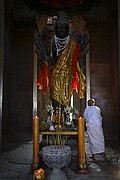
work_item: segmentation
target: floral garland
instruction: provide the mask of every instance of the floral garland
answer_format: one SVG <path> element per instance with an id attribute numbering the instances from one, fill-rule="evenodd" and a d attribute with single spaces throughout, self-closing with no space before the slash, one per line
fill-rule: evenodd
<path id="1" fill-rule="evenodd" d="M 46 105 L 46 110 L 49 114 L 53 115 L 54 109 L 52 105 L 53 104 L 50 104 Z"/>
<path id="2" fill-rule="evenodd" d="M 79 112 L 75 107 L 71 106 L 66 106 L 65 108 L 64 106 L 64 111 L 67 115 L 68 114 L 72 113 L 74 115 L 78 115 L 79 113 Z"/>

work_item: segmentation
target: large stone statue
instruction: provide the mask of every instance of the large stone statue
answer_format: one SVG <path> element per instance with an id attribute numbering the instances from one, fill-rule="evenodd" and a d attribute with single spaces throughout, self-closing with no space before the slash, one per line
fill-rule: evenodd
<path id="1" fill-rule="evenodd" d="M 85 31 L 85 23 L 83 19 L 81 17 L 68 19 L 65 12 L 64 11 L 60 11 L 57 15 L 57 19 L 55 22 L 55 32 L 54 36 L 51 40 L 49 46 L 50 47 L 48 52 L 47 53 L 47 48 L 44 47 L 42 39 L 42 35 L 40 31 L 39 32 L 37 38 L 35 39 L 36 49 L 36 53 L 40 56 L 44 63 L 42 63 L 42 67 L 39 75 L 38 82 L 40 89 L 42 89 L 44 94 L 48 93 L 47 92 L 46 89 L 48 88 L 50 92 L 50 98 L 53 102 L 57 102 L 63 106 L 67 106 L 70 102 L 70 100 L 74 89 L 78 94 L 79 98 L 83 98 L 84 97 L 85 87 L 85 77 L 80 66 L 83 64 L 84 60 L 84 54 L 86 54 L 88 50 L 87 47 L 88 41 L 88 37 Z M 50 69 L 48 72 L 48 67 L 50 67 Z"/>

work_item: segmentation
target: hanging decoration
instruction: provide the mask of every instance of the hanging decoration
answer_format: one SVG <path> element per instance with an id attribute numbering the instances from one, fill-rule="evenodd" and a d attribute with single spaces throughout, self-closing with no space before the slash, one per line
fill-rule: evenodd
<path id="1" fill-rule="evenodd" d="M 58 38 L 55 34 L 55 37 L 54 38 L 56 47 L 57 55 L 58 56 L 61 51 L 63 51 L 66 47 L 70 39 L 70 38 L 69 34 L 67 37 L 63 38 Z"/>
<path id="2" fill-rule="evenodd" d="M 54 16 L 57 12 L 61 10 L 65 10 L 66 11 L 68 15 L 72 16 L 79 15 L 83 14 L 91 9 L 97 0 L 24 0 L 25 3 L 33 10 L 41 14 L 45 14 L 49 16 Z"/>
<path id="3" fill-rule="evenodd" d="M 64 0 L 66 1 L 62 0 L 43 0 L 43 3 L 47 4 L 48 6 L 57 7 L 64 7 L 62 6 L 66 7 L 70 7 L 73 6 L 80 5 L 84 2 L 88 0 L 73 0 L 75 1 L 71 0 Z"/>
<path id="4" fill-rule="evenodd" d="M 37 84 L 40 90 L 41 89 L 42 90 L 44 95 L 46 95 L 48 91 L 49 85 L 48 70 L 48 66 L 47 62 L 45 62 L 40 70 L 38 79 L 37 80 Z"/>

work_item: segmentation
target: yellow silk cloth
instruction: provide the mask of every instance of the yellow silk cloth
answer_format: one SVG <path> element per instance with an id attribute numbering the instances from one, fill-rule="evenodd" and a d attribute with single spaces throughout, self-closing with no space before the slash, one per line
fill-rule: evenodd
<path id="1" fill-rule="evenodd" d="M 84 98 L 84 95 L 86 87 L 86 83 L 85 82 L 86 78 L 81 69 L 79 66 L 79 62 L 77 62 L 77 69 L 79 74 L 78 81 L 78 89 L 77 94 L 78 92 L 78 96 L 80 99 Z"/>
<path id="2" fill-rule="evenodd" d="M 72 58 L 73 54 L 76 44 L 75 40 L 73 39 L 71 39 L 68 44 L 64 51 L 63 51 L 55 65 L 53 67 L 50 73 L 50 93 L 51 99 L 55 99 L 58 102 L 64 106 L 67 106 L 70 102 L 71 97 L 72 93 L 72 76 L 73 78 L 72 69 Z"/>

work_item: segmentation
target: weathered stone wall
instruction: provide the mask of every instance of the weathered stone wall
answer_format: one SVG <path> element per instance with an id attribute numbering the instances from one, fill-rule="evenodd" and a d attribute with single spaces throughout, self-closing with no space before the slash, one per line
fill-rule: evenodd
<path id="1" fill-rule="evenodd" d="M 32 127 L 32 102 L 33 96 L 32 96 L 33 74 L 32 75 L 33 68 L 33 63 L 32 59 L 33 47 L 33 31 L 29 28 L 24 26 L 20 27 L 15 26 L 11 25 L 11 26 L 8 25 L 9 27 L 5 33 L 5 57 L 4 61 L 5 65 L 4 88 L 4 104 L 6 108 L 4 110 L 5 118 L 4 120 L 5 122 L 3 127 L 5 136 L 2 138 L 6 137 L 6 141 L 11 138 L 9 137 L 19 132 L 19 130 L 24 129 L 31 131 Z"/>
<path id="2" fill-rule="evenodd" d="M 90 27 L 89 26 L 90 44 L 90 61 L 91 91 L 91 97 L 96 99 L 96 104 L 100 107 L 102 111 L 103 121 L 103 125 L 105 134 L 105 138 L 111 140 L 117 140 L 118 138 L 118 120 L 119 122 L 118 115 L 118 90 L 117 86 L 118 82 L 118 50 L 117 29 L 117 24 L 110 22 L 111 23 L 100 24 L 94 25 Z"/>

